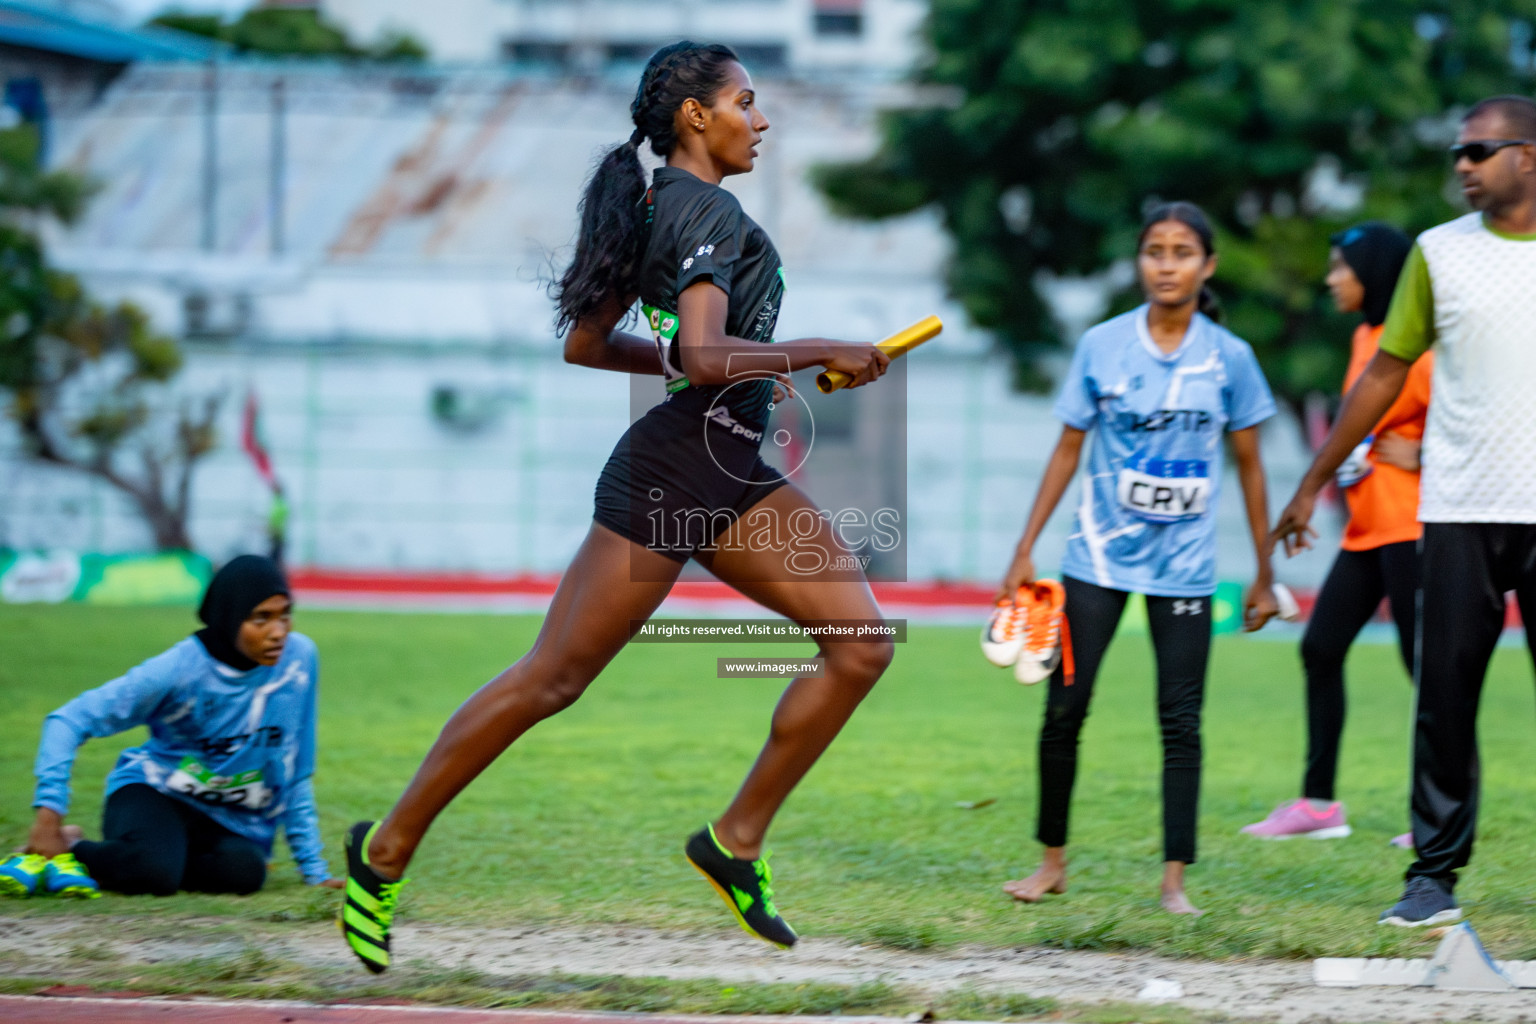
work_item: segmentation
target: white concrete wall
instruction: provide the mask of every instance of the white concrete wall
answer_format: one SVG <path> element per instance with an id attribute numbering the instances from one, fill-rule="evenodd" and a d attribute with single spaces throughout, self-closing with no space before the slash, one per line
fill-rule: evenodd
<path id="1" fill-rule="evenodd" d="M 355 38 L 371 42 L 390 29 L 407 31 L 428 45 L 434 60 L 450 62 L 483 62 L 504 60 L 504 45 L 508 40 L 541 41 L 596 49 L 611 44 L 652 46 L 680 38 L 785 47 L 791 68 L 798 71 L 838 70 L 897 75 L 911 68 L 921 51 L 917 32 L 928 6 L 924 0 L 865 0 L 862 11 L 863 31 L 856 37 L 817 35 L 812 0 L 509 0 L 321 0 L 324 17 L 346 27 Z"/>
<path id="2" fill-rule="evenodd" d="M 427 45 L 434 62 L 479 62 L 500 60 L 500 40 L 511 27 L 512 5 L 502 0 L 391 0 L 322 0 L 320 5 L 323 17 L 346 28 L 354 39 L 370 44 L 391 30 L 407 32 Z"/>

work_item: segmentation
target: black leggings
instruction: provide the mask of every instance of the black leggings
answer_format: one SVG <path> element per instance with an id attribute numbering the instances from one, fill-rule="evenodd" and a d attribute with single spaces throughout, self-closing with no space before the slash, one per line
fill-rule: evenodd
<path id="1" fill-rule="evenodd" d="M 1411 680 L 1413 675 L 1416 598 L 1419 560 L 1416 541 L 1403 541 L 1364 551 L 1341 550 L 1321 589 L 1302 640 L 1301 651 L 1307 686 L 1308 751 L 1302 796 L 1331 802 L 1334 798 L 1338 755 L 1346 710 L 1343 670 L 1348 649 L 1385 597 L 1389 603 L 1398 636 L 1399 652 Z"/>
<path id="2" fill-rule="evenodd" d="M 102 888 L 128 895 L 170 895 L 180 890 L 213 893 L 249 894 L 261 889 L 266 873 L 265 854 L 259 845 L 228 830 L 194 808 L 145 784 L 129 784 L 109 795 L 103 814 L 103 841 L 79 841 L 71 851 Z"/>
<path id="3" fill-rule="evenodd" d="M 1146 602 L 1157 667 L 1157 697 L 1164 751 L 1162 772 L 1164 860 L 1190 864 L 1196 861 L 1196 828 L 1202 751 L 1200 725 L 1211 632 L 1210 597 L 1179 598 L 1147 596 Z M 1075 659 L 1075 680 L 1067 686 L 1062 667 L 1051 676 L 1039 744 L 1039 798 L 1038 841 L 1049 847 L 1066 846 L 1070 803 L 1076 774 L 1078 741 L 1102 658 L 1114 634 L 1129 595 L 1065 576 L 1066 612 Z"/>

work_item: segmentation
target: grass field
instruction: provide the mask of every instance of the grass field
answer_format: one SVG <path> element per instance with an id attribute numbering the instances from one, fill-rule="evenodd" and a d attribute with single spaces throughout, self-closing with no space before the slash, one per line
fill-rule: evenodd
<path id="1" fill-rule="evenodd" d="M 1034 908 L 1013 904 L 998 889 L 1033 863 L 1034 743 L 1043 688 L 1022 688 L 981 661 L 972 629 L 914 628 L 885 679 L 784 810 L 771 836 L 779 906 L 800 931 L 912 949 L 966 943 L 1150 949 L 1182 957 L 1424 955 L 1428 939 L 1373 923 L 1396 896 L 1408 855 L 1386 845 L 1405 826 L 1409 688 L 1389 646 L 1360 646 L 1351 658 L 1351 707 L 1340 780 L 1357 834 L 1341 842 L 1260 844 L 1235 833 L 1298 787 L 1303 744 L 1301 690 L 1295 645 L 1233 637 L 1216 642 L 1208 698 L 1200 863 L 1190 871 L 1191 896 L 1209 912 L 1201 920 L 1175 919 L 1157 909 L 1159 762 L 1149 647 L 1144 637 L 1123 636 L 1109 653 L 1085 735 L 1074 822 L 1072 892 Z M 626 924 L 726 932 L 735 926 L 679 853 L 685 836 L 724 806 L 758 748 L 780 685 L 767 680 L 715 680 L 715 658 L 729 654 L 795 655 L 798 649 L 651 644 L 629 648 L 573 709 L 536 729 L 462 796 L 440 821 L 414 863 L 403 912 L 416 920 L 498 924 Z M 381 814 L 400 791 L 447 715 L 473 688 L 527 648 L 539 623 L 535 617 L 396 615 L 302 611 L 297 625 L 321 647 L 321 745 L 316 787 L 332 870 L 340 867 L 339 834 L 352 819 Z M 30 819 L 31 763 L 43 714 L 177 640 L 191 625 L 188 610 L 0 606 L 0 843 L 22 842 Z M 1531 667 L 1522 650 L 1499 651 L 1483 702 L 1484 813 L 1476 859 L 1457 892 L 1486 942 L 1500 958 L 1536 957 L 1531 851 L 1536 833 Z M 83 905 L 37 900 L 0 906 L 4 915 L 170 915 L 306 922 L 328 914 L 335 894 L 303 888 L 281 849 L 274 878 L 256 897 L 105 898 Z M 140 730 L 81 750 L 73 818 L 96 834 L 102 779 L 121 747 L 140 741 Z"/>

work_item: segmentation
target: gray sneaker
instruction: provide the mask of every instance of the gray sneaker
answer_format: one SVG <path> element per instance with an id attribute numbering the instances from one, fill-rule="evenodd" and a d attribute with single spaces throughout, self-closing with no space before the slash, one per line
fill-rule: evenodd
<path id="1" fill-rule="evenodd" d="M 1414 876 L 1407 879 L 1402 897 L 1393 907 L 1383 913 L 1378 923 L 1403 927 L 1415 927 L 1445 924 L 1459 920 L 1462 915 L 1448 882 L 1424 876 Z"/>

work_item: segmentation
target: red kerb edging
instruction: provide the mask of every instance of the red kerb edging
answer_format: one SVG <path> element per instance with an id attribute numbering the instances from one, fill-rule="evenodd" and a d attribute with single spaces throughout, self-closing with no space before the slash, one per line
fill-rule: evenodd
<path id="1" fill-rule="evenodd" d="M 551 599 L 560 580 L 559 574 L 496 574 L 332 569 L 315 567 L 297 567 L 289 570 L 289 579 L 300 599 L 335 601 L 379 599 L 404 602 L 417 597 L 425 602 L 520 600 L 532 603 Z M 926 581 L 901 583 L 877 582 L 870 585 L 879 604 L 896 608 L 947 610 L 975 608 L 979 619 L 991 605 L 995 591 L 991 585 L 948 581 Z M 717 581 L 682 581 L 674 585 L 672 596 L 687 602 L 730 604 L 745 600 L 735 590 Z M 1316 590 L 1293 588 L 1304 620 L 1309 618 L 1316 599 Z M 1505 628 L 1516 629 L 1522 624 L 1515 601 L 1508 602 Z M 1387 622 L 1383 608 L 1376 618 Z"/>
<path id="2" fill-rule="evenodd" d="M 290 570 L 289 580 L 300 596 L 321 596 L 334 598 L 374 596 L 441 598 L 547 598 L 553 595 L 560 578 L 557 574 L 521 574 L 511 575 L 394 571 L 362 571 L 301 567 Z M 873 583 L 872 588 L 878 601 L 893 604 L 944 607 L 972 605 L 983 609 L 991 605 L 994 588 L 972 583 L 924 582 L 920 583 Z M 673 586 L 673 597 L 695 601 L 740 602 L 742 595 L 718 581 L 682 581 Z"/>

